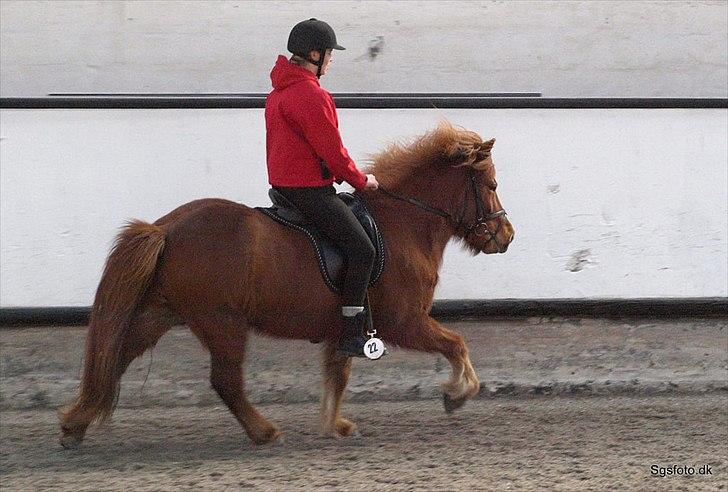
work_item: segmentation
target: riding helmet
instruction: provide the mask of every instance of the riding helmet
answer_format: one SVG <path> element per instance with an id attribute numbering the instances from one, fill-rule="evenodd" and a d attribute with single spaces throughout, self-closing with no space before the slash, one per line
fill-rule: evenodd
<path id="1" fill-rule="evenodd" d="M 310 51 L 318 51 L 323 53 L 327 49 L 345 50 L 343 46 L 338 45 L 334 31 L 326 22 L 311 18 L 295 25 L 292 29 L 289 36 L 287 48 L 293 54 L 308 59 Z"/>

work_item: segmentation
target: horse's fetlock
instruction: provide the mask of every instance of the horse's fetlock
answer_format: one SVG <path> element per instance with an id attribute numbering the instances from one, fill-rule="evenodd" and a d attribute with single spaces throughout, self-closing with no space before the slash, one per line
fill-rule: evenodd
<path id="1" fill-rule="evenodd" d="M 62 430 L 70 432 L 84 431 L 93 419 L 95 414 L 94 410 L 84 409 L 79 403 L 71 406 L 62 408 L 58 411 L 58 416 Z"/>

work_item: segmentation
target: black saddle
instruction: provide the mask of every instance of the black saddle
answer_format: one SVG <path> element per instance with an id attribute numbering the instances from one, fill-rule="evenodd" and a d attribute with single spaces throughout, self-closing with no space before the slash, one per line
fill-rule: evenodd
<path id="1" fill-rule="evenodd" d="M 331 290 L 338 294 L 341 290 L 346 263 L 346 256 L 330 238 L 322 233 L 299 211 L 297 207 L 275 189 L 271 188 L 268 194 L 274 206 L 266 208 L 258 207 L 255 208 L 280 223 L 304 233 L 309 239 L 314 249 L 324 281 Z M 375 261 L 370 280 L 369 286 L 376 282 L 384 269 L 384 244 L 382 236 L 373 217 L 369 211 L 363 198 L 357 194 L 342 192 L 337 195 L 347 204 L 361 224 L 375 248 L 376 252 Z"/>

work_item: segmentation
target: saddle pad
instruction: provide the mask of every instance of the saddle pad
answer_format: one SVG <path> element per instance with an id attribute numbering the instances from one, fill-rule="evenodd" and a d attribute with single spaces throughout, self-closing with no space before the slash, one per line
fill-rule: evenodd
<path id="1" fill-rule="evenodd" d="M 324 282 L 335 293 L 340 294 L 346 265 L 346 256 L 330 239 L 305 220 L 297 211 L 289 209 L 278 204 L 274 204 L 274 206 L 266 208 L 256 206 L 256 209 L 278 222 L 305 234 L 311 243 L 315 253 Z M 370 279 L 369 285 L 373 284 L 379 279 L 384 268 L 384 241 L 373 217 L 369 211 L 363 198 L 355 194 L 343 192 L 338 195 L 349 207 L 366 232 L 375 248 L 376 253 L 374 265 Z"/>

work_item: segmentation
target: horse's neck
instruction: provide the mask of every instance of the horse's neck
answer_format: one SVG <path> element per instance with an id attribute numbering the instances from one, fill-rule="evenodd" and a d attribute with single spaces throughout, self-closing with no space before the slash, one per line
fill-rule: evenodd
<path id="1" fill-rule="evenodd" d="M 452 237 L 453 231 L 449 224 L 444 218 L 420 208 L 410 203 L 385 196 L 379 192 L 376 197 L 371 199 L 371 208 L 390 250 L 406 255 L 416 251 L 420 253 L 422 258 L 426 258 L 437 272 L 441 263 L 446 245 Z M 446 200 L 439 199 L 431 193 L 424 187 L 409 186 L 400 188 L 396 191 L 403 196 L 415 198 L 429 205 L 449 211 L 450 207 Z"/>

